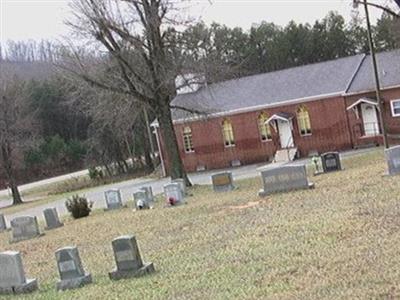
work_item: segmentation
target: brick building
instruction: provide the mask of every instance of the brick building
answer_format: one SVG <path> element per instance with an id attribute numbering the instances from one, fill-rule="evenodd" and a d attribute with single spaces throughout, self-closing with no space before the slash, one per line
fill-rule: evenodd
<path id="1" fill-rule="evenodd" d="M 222 168 L 234 165 L 255 163 L 281 159 L 282 155 L 289 159 L 327 151 L 348 149 L 381 144 L 382 138 L 377 104 L 374 91 L 375 87 L 371 64 L 371 57 L 367 55 L 357 55 L 350 57 L 263 74 L 251 76 L 203 86 L 196 90 L 180 94 L 173 100 L 172 105 L 185 108 L 172 110 L 173 119 L 181 157 L 187 171 Z M 377 54 L 383 99 L 385 104 L 383 113 L 391 144 L 400 144 L 400 50 Z M 168 170 L 169 161 L 166 153 L 163 149 L 163 140 L 159 128 L 155 125 L 164 164 Z"/>

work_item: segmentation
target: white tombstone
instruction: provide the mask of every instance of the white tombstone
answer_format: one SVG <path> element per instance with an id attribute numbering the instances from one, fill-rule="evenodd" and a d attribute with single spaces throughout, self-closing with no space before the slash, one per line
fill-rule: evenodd
<path id="1" fill-rule="evenodd" d="M 37 279 L 27 279 L 25 275 L 21 257 L 20 252 L 14 251 L 6 251 L 4 252 L 0 252 L 0 294 L 16 294 L 32 292 L 38 289 Z"/>
<path id="2" fill-rule="evenodd" d="M 37 219 L 36 217 L 28 216 L 20 216 L 22 217 L 17 217 L 12 220 L 11 221 L 12 238 L 11 242 L 17 242 L 19 241 L 31 239 L 42 235 L 39 230 Z"/>
<path id="3" fill-rule="evenodd" d="M 122 199 L 121 195 L 120 190 L 116 189 L 111 189 L 113 190 L 109 190 L 104 193 L 105 195 L 106 203 L 107 207 L 106 210 L 109 210 L 122 208 Z"/>
<path id="4" fill-rule="evenodd" d="M 184 196 L 187 195 L 186 185 L 184 179 L 178 178 L 180 179 L 177 179 L 171 180 L 171 183 L 178 183 L 180 185 L 182 192 Z"/>
<path id="5" fill-rule="evenodd" d="M 182 204 L 184 201 L 184 195 L 182 191 L 181 187 L 179 183 L 169 183 L 171 184 L 164 185 L 164 191 L 165 197 L 167 204 L 172 206 Z"/>
<path id="6" fill-rule="evenodd" d="M 152 208 L 152 202 L 150 202 L 148 195 L 145 190 L 138 190 L 140 191 L 136 192 L 133 194 L 135 206 L 136 210 L 148 209 Z"/>
<path id="7" fill-rule="evenodd" d="M 57 282 L 56 287 L 57 290 L 61 290 L 72 289 L 77 288 L 92 282 L 91 274 L 85 272 L 82 265 L 78 250 L 76 247 L 63 247 L 65 248 L 58 249 L 55 253 L 57 264 L 58 269 L 60 277 L 60 281 Z"/>
<path id="8" fill-rule="evenodd" d="M 399 146 L 395 146 L 387 149 L 385 149 L 385 154 L 388 165 L 388 174 L 392 176 L 400 174 L 400 144 Z"/>

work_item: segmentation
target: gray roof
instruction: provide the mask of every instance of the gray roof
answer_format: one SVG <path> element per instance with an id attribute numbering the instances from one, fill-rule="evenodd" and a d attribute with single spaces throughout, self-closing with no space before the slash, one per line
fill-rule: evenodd
<path id="1" fill-rule="evenodd" d="M 349 92 L 370 90 L 374 89 L 371 72 L 370 57 L 361 54 L 325 62 L 307 65 L 263 74 L 255 75 L 208 85 L 201 88 L 196 92 L 178 95 L 172 102 L 172 106 L 185 108 L 192 111 L 208 113 L 221 113 L 261 106 L 275 105 L 286 101 L 325 95 L 345 93 L 350 88 Z M 378 60 L 386 74 L 382 79 L 384 87 L 400 84 L 400 50 L 377 54 Z M 194 116 L 189 112 L 179 109 L 173 109 L 173 120 L 182 119 Z"/>
<path id="2" fill-rule="evenodd" d="M 395 51 L 385 52 L 379 53 L 376 55 L 379 73 L 380 84 L 382 88 L 391 87 L 398 85 L 400 85 L 400 49 Z M 372 59 L 370 55 L 368 55 L 363 62 L 348 91 L 348 93 L 353 93 L 367 91 L 375 89 L 375 82 L 373 72 L 372 63 Z"/>

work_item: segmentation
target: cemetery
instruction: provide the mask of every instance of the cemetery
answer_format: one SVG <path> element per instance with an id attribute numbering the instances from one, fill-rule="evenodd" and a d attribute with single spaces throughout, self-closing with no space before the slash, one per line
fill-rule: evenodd
<path id="1" fill-rule="evenodd" d="M 377 298 L 392 291 L 391 282 L 397 278 L 397 250 L 400 246 L 399 196 L 400 182 L 397 176 L 382 176 L 389 168 L 388 164 L 382 150 L 340 160 L 342 172 L 326 172 L 324 176 L 313 176 L 313 165 L 283 166 L 268 170 L 260 170 L 258 177 L 238 181 L 229 173 L 210 175 L 210 185 L 190 187 L 188 191 L 194 196 L 186 199 L 179 183 L 165 184 L 163 197 L 154 194 L 150 187 L 144 186 L 128 199 L 122 199 L 130 209 L 96 210 L 87 217 L 76 220 L 69 216 L 60 215 L 50 207 L 43 212 L 44 219 L 39 221 L 28 216 L 11 220 L 11 231 L 0 232 L 0 292 L 16 295 L 1 295 L 15 299 L 27 297 L 19 293 L 29 293 L 29 299 L 113 299 L 117 294 L 119 298 L 184 298 L 188 295 L 195 299 L 238 298 L 287 298 L 294 293 L 303 299 L 340 298 Z M 9 238 L 19 233 L 30 238 L 11 243 Z M 144 204 L 140 212 L 131 211 L 139 204 Z M 169 209 L 165 207 L 181 203 L 188 203 Z M 155 209 L 145 209 L 149 202 Z M 378 262 L 370 253 L 379 255 Z M 46 234 L 37 238 L 46 227 Z M 262 198 L 256 192 L 262 188 Z M 330 281 L 329 293 L 325 288 Z M 218 191 L 220 185 L 226 192 Z M 356 282 L 356 288 L 348 283 Z"/>

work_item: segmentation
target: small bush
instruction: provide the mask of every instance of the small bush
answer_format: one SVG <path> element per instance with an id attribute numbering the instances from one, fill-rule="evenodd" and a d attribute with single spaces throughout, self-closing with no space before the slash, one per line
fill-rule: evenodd
<path id="1" fill-rule="evenodd" d="M 82 197 L 78 195 L 75 195 L 71 197 L 73 198 L 67 199 L 67 200 L 65 204 L 68 211 L 70 212 L 74 219 L 76 219 L 88 216 L 90 214 L 92 206 L 93 206 L 93 202 L 89 202 L 85 197 Z"/>
<path id="2" fill-rule="evenodd" d="M 102 172 L 101 168 L 95 167 L 91 167 L 87 170 L 89 171 L 89 176 L 91 180 L 98 180 L 103 178 L 104 177 L 103 170 Z"/>

